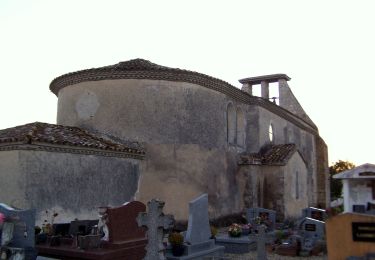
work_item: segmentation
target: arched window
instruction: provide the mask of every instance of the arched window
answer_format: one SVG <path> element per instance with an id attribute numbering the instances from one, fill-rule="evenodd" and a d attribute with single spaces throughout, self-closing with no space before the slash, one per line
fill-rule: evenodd
<path id="1" fill-rule="evenodd" d="M 236 134 L 236 112 L 234 107 L 233 104 L 230 103 L 227 107 L 227 139 L 228 143 L 233 144 L 235 144 Z"/>
<path id="2" fill-rule="evenodd" d="M 245 143 L 245 120 L 243 110 L 242 112 L 241 108 L 237 108 L 237 135 L 237 139 L 236 141 L 237 145 L 243 147 Z"/>
<path id="3" fill-rule="evenodd" d="M 274 141 L 274 129 L 272 123 L 269 125 L 269 140 L 272 144 Z"/>

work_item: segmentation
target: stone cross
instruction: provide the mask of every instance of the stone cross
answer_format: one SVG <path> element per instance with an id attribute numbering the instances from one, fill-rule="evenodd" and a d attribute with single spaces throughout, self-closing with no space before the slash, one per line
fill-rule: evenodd
<path id="1" fill-rule="evenodd" d="M 174 219 L 172 215 L 164 215 L 162 211 L 165 202 L 153 199 L 147 203 L 148 208 L 148 212 L 143 212 L 138 214 L 137 220 L 138 226 L 142 226 L 147 228 L 146 235 L 148 239 L 148 243 L 146 247 L 146 255 L 144 260 L 165 260 L 164 251 L 163 240 L 164 230 L 171 228 L 174 224 Z"/>
<path id="2" fill-rule="evenodd" d="M 258 230 L 257 247 L 257 260 L 267 260 L 266 247 L 265 249 L 266 237 L 265 231 L 266 227 L 265 225 L 260 225 L 259 229 Z"/>

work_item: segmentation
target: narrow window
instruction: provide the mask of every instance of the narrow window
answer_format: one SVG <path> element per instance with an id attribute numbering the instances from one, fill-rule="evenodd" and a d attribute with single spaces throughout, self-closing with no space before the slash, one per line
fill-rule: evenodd
<path id="1" fill-rule="evenodd" d="M 235 144 L 236 134 L 236 112 L 234 106 L 231 104 L 229 104 L 227 108 L 227 139 L 229 144 Z"/>
<path id="2" fill-rule="evenodd" d="M 237 126 L 237 131 L 236 140 L 237 145 L 243 147 L 245 143 L 245 120 L 243 111 L 239 108 L 238 107 L 236 116 L 237 120 L 236 124 Z"/>
<path id="3" fill-rule="evenodd" d="M 273 126 L 271 123 L 269 126 L 269 139 L 271 143 L 274 142 L 274 131 Z"/>

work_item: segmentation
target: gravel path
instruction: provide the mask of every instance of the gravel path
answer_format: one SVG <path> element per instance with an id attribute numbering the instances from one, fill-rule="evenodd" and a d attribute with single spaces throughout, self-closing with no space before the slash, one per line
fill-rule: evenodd
<path id="1" fill-rule="evenodd" d="M 318 256 L 302 257 L 298 257 L 282 256 L 275 254 L 267 253 L 267 260 L 326 260 L 328 259 L 326 255 Z M 245 254 L 240 254 L 242 255 L 234 254 L 225 254 L 225 256 L 230 257 L 231 260 L 256 260 L 257 258 L 257 256 L 256 251 Z"/>

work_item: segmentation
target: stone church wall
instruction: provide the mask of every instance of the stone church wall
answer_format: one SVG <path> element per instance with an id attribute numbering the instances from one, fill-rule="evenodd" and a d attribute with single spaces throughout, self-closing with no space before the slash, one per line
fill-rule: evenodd
<path id="1" fill-rule="evenodd" d="M 21 208 L 25 206 L 24 201 L 25 197 L 23 192 L 25 184 L 23 181 L 25 178 L 24 173 L 18 163 L 19 161 L 20 151 L 14 150 L 8 151 L 1 151 L 0 156 L 0 171 L 1 175 L 0 188 L 0 202 L 3 203 Z"/>
<path id="2" fill-rule="evenodd" d="M 139 175 L 138 160 L 109 157 L 63 153 L 56 153 L 41 151 L 21 151 L 1 151 L 0 169 L 3 180 L 11 183 L 1 182 L 1 190 L 9 188 L 9 193 L 1 192 L 1 195 L 10 194 L 4 198 L 0 198 L 2 202 L 22 208 L 35 208 L 37 213 L 37 224 L 43 221 L 46 216 L 45 211 L 51 212 L 56 211 L 59 215 L 56 221 L 70 221 L 75 218 L 82 219 L 97 219 L 98 207 L 105 205 L 119 206 L 133 198 L 136 192 Z M 8 165 L 3 164 L 10 158 Z M 3 176 L 8 173 L 13 176 Z"/>
<path id="3" fill-rule="evenodd" d="M 313 184 L 315 161 L 311 155 L 315 153 L 311 134 L 304 132 L 298 127 L 263 107 L 242 103 L 220 92 L 192 83 L 157 80 L 135 79 L 120 79 L 83 82 L 62 88 L 58 94 L 58 111 L 57 124 L 76 126 L 124 139 L 128 139 L 146 143 L 146 157 L 141 166 L 141 176 L 136 198 L 144 202 L 155 197 L 166 200 L 166 210 L 175 215 L 176 219 L 186 219 L 188 215 L 187 202 L 203 193 L 208 192 L 210 204 L 210 213 L 212 217 L 241 211 L 243 207 L 242 195 L 239 188 L 242 184 L 240 179 L 236 175 L 239 169 L 237 162 L 239 154 L 243 152 L 258 152 L 263 145 L 269 142 L 269 123 L 273 124 L 276 144 L 285 143 L 286 138 L 296 143 L 301 152 L 307 154 L 309 178 Z M 239 117 L 235 117 L 236 135 L 232 141 L 228 140 L 228 110 L 230 106 L 244 116 L 244 145 L 239 142 L 238 127 Z"/>

